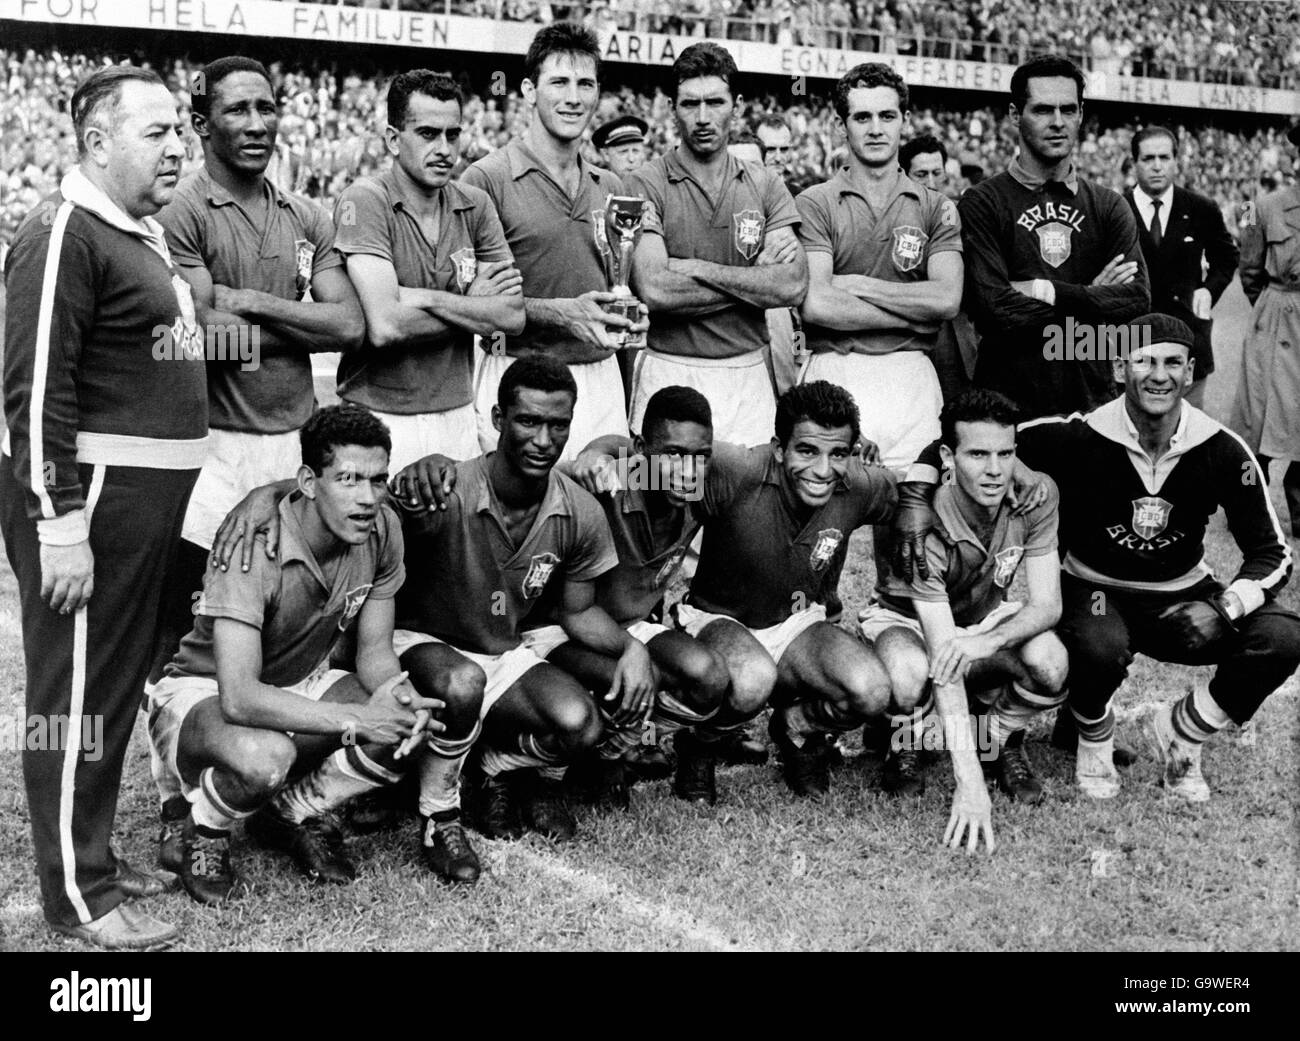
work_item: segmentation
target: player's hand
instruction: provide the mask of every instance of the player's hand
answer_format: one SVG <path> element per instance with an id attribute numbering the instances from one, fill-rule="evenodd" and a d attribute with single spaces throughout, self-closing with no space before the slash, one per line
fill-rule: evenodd
<path id="1" fill-rule="evenodd" d="M 1091 282 L 1091 286 L 1101 286 L 1126 284 L 1133 281 L 1138 269 L 1137 261 L 1125 261 L 1122 254 L 1112 258 Z"/>
<path id="2" fill-rule="evenodd" d="M 403 671 L 391 677 L 377 688 L 371 695 L 371 703 L 392 704 L 411 710 L 415 713 L 415 721 L 409 735 L 403 741 L 394 754 L 394 759 L 401 759 L 415 750 L 428 734 L 445 732 L 445 724 L 433 716 L 445 707 L 445 702 L 438 699 L 426 698 L 419 695 L 409 680 L 407 672 Z"/>
<path id="3" fill-rule="evenodd" d="M 67 546 L 40 544 L 41 597 L 54 610 L 62 614 L 70 614 L 85 606 L 91 597 L 94 585 L 94 561 L 89 539 Z"/>
<path id="4" fill-rule="evenodd" d="M 565 306 L 568 317 L 568 330 L 579 342 L 612 352 L 617 351 L 621 346 L 620 334 L 632 328 L 633 323 L 625 317 L 605 310 L 604 305 L 614 302 L 618 298 L 614 293 L 606 291 L 590 291 L 567 301 Z"/>
<path id="5" fill-rule="evenodd" d="M 633 639 L 629 643 L 617 663 L 609 692 L 604 696 L 606 701 L 619 700 L 619 708 L 612 713 L 614 721 L 623 725 L 646 717 L 653 706 L 656 684 L 654 667 L 647 649 L 640 641 Z"/>
<path id="6" fill-rule="evenodd" d="M 1007 502 L 1012 508 L 1011 513 L 1016 516 L 1021 516 L 1030 512 L 1046 502 L 1049 494 L 1047 481 L 1042 473 L 1029 468 L 1017 462 L 1012 481 L 1007 493 Z"/>
<path id="7" fill-rule="evenodd" d="M 604 453 L 585 449 L 576 456 L 571 473 L 572 478 L 593 495 L 613 494 L 621 489 L 616 459 Z"/>
<path id="8" fill-rule="evenodd" d="M 790 236 L 778 236 L 775 241 L 770 237 L 766 237 L 763 248 L 755 259 L 755 266 L 773 265 L 791 263 L 795 261 L 802 249 L 797 239 Z"/>
<path id="9" fill-rule="evenodd" d="M 967 854 L 974 854 L 978 849 L 981 832 L 990 853 L 996 849 L 991 820 L 991 801 L 987 789 L 980 779 L 967 782 L 958 782 L 954 795 L 950 817 L 944 834 L 943 843 L 953 850 L 960 849 L 963 839 L 967 835 Z"/>
<path id="10" fill-rule="evenodd" d="M 1220 639 L 1232 630 L 1224 614 L 1214 605 L 1206 601 L 1190 601 L 1173 605 L 1162 612 L 1159 617 L 1176 635 L 1187 649 L 1198 650 Z"/>
<path id="11" fill-rule="evenodd" d="M 1195 289 L 1192 298 L 1192 313 L 1198 320 L 1210 320 L 1213 305 L 1210 290 L 1204 287 Z"/>
<path id="12" fill-rule="evenodd" d="M 399 705 L 392 697 L 377 699 L 373 696 L 368 703 L 346 706 L 344 744 L 362 744 L 373 743 L 386 746 L 402 744 L 415 730 L 418 719 L 415 710 Z"/>
<path id="13" fill-rule="evenodd" d="M 240 558 L 241 570 L 246 573 L 250 569 L 256 544 L 255 536 L 260 531 L 266 531 L 265 552 L 268 559 L 275 560 L 280 530 L 278 507 L 282 494 L 275 486 L 263 486 L 253 490 L 240 501 L 223 520 L 216 532 L 210 558 L 210 565 L 226 572 L 239 542 L 243 542 Z"/>
<path id="14" fill-rule="evenodd" d="M 242 315 L 247 308 L 247 290 L 237 289 L 219 284 L 213 284 L 213 309 L 230 314 Z"/>
<path id="15" fill-rule="evenodd" d="M 390 482 L 390 490 L 399 503 L 412 509 L 445 510 L 450 495 L 456 484 L 456 461 L 435 452 L 420 459 L 402 469 Z"/>
<path id="16" fill-rule="evenodd" d="M 522 294 L 522 275 L 510 259 L 480 264 L 475 278 L 466 291 L 465 296 L 488 296 L 518 294 Z"/>
<path id="17" fill-rule="evenodd" d="M 864 436 L 860 436 L 853 452 L 858 455 L 864 465 L 869 466 L 882 465 L 880 452 L 878 444 Z"/>
<path id="18" fill-rule="evenodd" d="M 911 583 L 914 571 L 923 579 L 929 577 L 929 568 L 926 556 L 926 542 L 928 534 L 938 525 L 932 506 L 936 486 L 914 481 L 905 481 L 898 484 L 898 504 L 892 524 L 896 545 L 894 565 L 903 581 Z"/>
<path id="19" fill-rule="evenodd" d="M 936 686 L 950 683 L 964 678 L 975 662 L 992 657 L 999 648 L 998 642 L 987 634 L 956 635 L 940 647 L 934 657 L 931 667 L 931 678 Z"/>

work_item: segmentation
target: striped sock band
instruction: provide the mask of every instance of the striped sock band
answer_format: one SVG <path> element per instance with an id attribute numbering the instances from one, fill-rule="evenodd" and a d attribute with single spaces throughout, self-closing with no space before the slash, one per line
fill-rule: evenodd
<path id="1" fill-rule="evenodd" d="M 209 767 L 201 772 L 199 786 L 190 794 L 191 812 L 196 824 L 214 831 L 229 831 L 234 823 L 251 815 L 252 810 L 240 810 L 230 805 L 218 792 L 215 785 L 215 767 Z"/>
<path id="2" fill-rule="evenodd" d="M 286 820 L 297 823 L 317 817 L 368 791 L 399 781 L 402 774 L 378 764 L 354 744 L 337 749 L 314 770 L 283 790 L 272 801 L 273 809 Z"/>
<path id="3" fill-rule="evenodd" d="M 468 737 L 458 740 L 450 740 L 439 734 L 428 739 L 430 753 L 418 760 L 419 784 L 418 808 L 421 814 L 427 817 L 458 812 L 460 805 L 460 784 L 463 765 L 474 742 L 481 732 L 481 725 L 478 721 Z"/>
<path id="4" fill-rule="evenodd" d="M 1025 729 L 1034 715 L 1063 704 L 1067 696 L 1065 690 L 1050 694 L 1038 693 L 1014 681 L 1003 686 L 993 702 L 989 717 L 991 738 L 1002 747 L 1012 735 Z"/>
<path id="5" fill-rule="evenodd" d="M 716 715 L 718 708 L 706 713 L 700 713 L 668 691 L 659 691 L 656 697 L 655 705 L 650 718 L 656 729 L 662 735 L 673 733 L 685 727 L 695 726 L 707 721 Z"/>
<path id="6" fill-rule="evenodd" d="M 1206 685 L 1199 682 L 1193 691 L 1184 696 L 1173 708 L 1171 720 L 1175 733 L 1180 739 L 1190 743 L 1202 743 L 1226 726 L 1231 720 L 1210 694 Z"/>
<path id="7" fill-rule="evenodd" d="M 1103 717 L 1097 720 L 1088 720 L 1072 707 L 1069 710 L 1076 724 L 1079 740 L 1086 743 L 1099 744 L 1111 740 L 1114 734 L 1115 724 L 1114 712 L 1108 706 Z"/>
<path id="8" fill-rule="evenodd" d="M 599 758 L 612 761 L 621 759 L 639 744 L 643 728 L 639 720 L 629 724 L 616 723 L 609 712 L 602 706 L 599 710 L 604 727 L 604 733 L 596 748 L 596 752 Z"/>

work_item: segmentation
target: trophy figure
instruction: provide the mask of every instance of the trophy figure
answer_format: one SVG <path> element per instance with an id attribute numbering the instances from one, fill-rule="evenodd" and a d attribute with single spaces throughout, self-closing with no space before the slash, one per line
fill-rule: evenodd
<path id="1" fill-rule="evenodd" d="M 605 310 L 622 316 L 635 323 L 643 320 L 647 314 L 644 304 L 634 296 L 629 286 L 632 258 L 638 235 L 642 227 L 645 202 L 643 198 L 610 195 L 606 204 L 606 217 L 610 229 L 615 233 L 617 249 L 613 252 L 614 282 L 611 288 L 617 299 L 606 305 Z M 645 331 L 625 332 L 620 333 L 621 346 L 632 350 L 646 347 Z"/>

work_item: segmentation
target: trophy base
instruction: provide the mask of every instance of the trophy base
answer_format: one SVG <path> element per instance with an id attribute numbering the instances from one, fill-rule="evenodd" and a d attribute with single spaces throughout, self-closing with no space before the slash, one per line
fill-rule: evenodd
<path id="1" fill-rule="evenodd" d="M 604 311 L 624 317 L 634 323 L 643 321 L 648 313 L 643 303 L 634 297 L 630 296 L 619 296 L 617 299 L 604 305 Z M 646 335 L 644 331 L 634 333 L 626 332 L 621 334 L 621 346 L 625 349 L 642 349 L 646 347 Z"/>

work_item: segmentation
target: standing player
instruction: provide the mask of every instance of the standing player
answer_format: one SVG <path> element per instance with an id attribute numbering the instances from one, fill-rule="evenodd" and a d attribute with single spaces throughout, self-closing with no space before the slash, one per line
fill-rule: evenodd
<path id="1" fill-rule="evenodd" d="M 621 334 L 633 327 L 627 319 L 603 309 L 616 298 L 611 292 L 611 250 L 605 221 L 607 196 L 624 194 L 622 181 L 610 172 L 584 163 L 579 151 L 598 98 L 599 42 L 590 31 L 566 21 L 540 28 L 525 57 L 524 98 L 534 111 L 526 133 L 469 167 L 461 183 L 487 191 L 500 216 L 508 244 L 520 271 L 527 323 L 519 336 L 485 337 L 476 377 L 475 404 L 481 448 L 490 452 L 499 437 L 491 418 L 503 372 L 518 358 L 541 353 L 568 364 L 579 390 L 570 445 L 572 454 L 600 434 L 627 434 L 627 411 L 619 368 L 613 354 L 621 347 Z"/>
<path id="2" fill-rule="evenodd" d="M 1207 801 L 1210 793 L 1201 771 L 1201 745 L 1231 721 L 1243 725 L 1300 664 L 1300 618 L 1272 602 L 1292 571 L 1292 553 L 1270 501 L 1259 466 L 1240 438 L 1182 400 L 1192 381 L 1193 336 L 1184 324 L 1163 314 L 1140 316 L 1126 330 L 1129 344 L 1143 344 L 1112 366 L 1124 396 L 1082 416 L 1042 420 L 1022 426 L 1016 445 L 1020 461 L 1053 477 L 1061 493 L 1064 613 L 1058 631 L 1070 654 L 1069 707 L 1079 731 L 1076 776 L 1085 795 L 1111 797 L 1120 789 L 1112 755 L 1114 723 L 1111 701 L 1136 653 L 1185 664 L 1218 664 L 1213 680 L 1147 716 L 1143 726 L 1163 765 L 1165 786 L 1189 802 Z M 1204 536 L 1209 520 L 1221 507 L 1244 560 L 1226 588 L 1204 564 Z"/>
<path id="3" fill-rule="evenodd" d="M 644 645 L 597 606 L 595 581 L 618 563 L 600 506 L 578 484 L 555 470 L 570 429 L 577 390 L 569 369 L 556 359 L 539 355 L 520 360 L 503 374 L 493 418 L 500 435 L 498 450 L 457 465 L 445 508 L 425 508 L 431 496 L 418 492 L 419 466 L 399 474 L 396 489 L 406 513 L 408 580 L 399 597 L 396 649 L 418 690 L 429 692 L 473 688 L 482 694 L 484 783 L 479 826 L 492 838 L 514 838 L 522 832 L 515 799 L 521 799 L 527 825 L 556 839 L 571 838 L 576 828 L 558 787 L 566 763 L 595 746 L 601 735 L 601 720 L 587 691 L 571 676 L 543 660 L 549 649 L 522 632 L 525 620 L 552 581 L 560 584 L 558 621 L 567 637 L 618 659 L 609 692 L 643 706 L 654 694 L 653 667 Z M 422 770 L 420 810 L 435 820 L 453 820 L 460 814 L 459 773 L 467 748 Z"/>
<path id="4" fill-rule="evenodd" d="M 140 948 L 171 943 L 177 930 L 123 901 L 164 891 L 160 880 L 135 871 L 113 853 L 111 839 L 124 758 L 154 650 L 165 575 L 174 556 L 188 499 L 205 455 L 208 407 L 201 337 L 188 284 L 172 264 L 162 226 L 152 217 L 173 198 L 184 152 L 174 99 L 156 74 L 124 64 L 95 71 L 77 87 L 70 104 L 79 162 L 19 228 L 7 260 L 4 377 L 5 439 L 0 468 L 0 529 L 20 593 L 28 716 L 67 721 L 68 747 L 23 752 L 24 775 L 45 919 L 56 930 L 107 948 Z M 102 746 L 82 750 L 83 723 L 103 720 Z"/>
<path id="5" fill-rule="evenodd" d="M 975 383 L 1007 394 L 1029 417 L 1091 409 L 1115 396 L 1108 365 L 1102 358 L 1059 356 L 1047 348 L 1054 332 L 1067 328 L 1067 319 L 1094 327 L 1126 321 L 1151 309 L 1148 282 L 1133 215 L 1119 194 L 1080 178 L 1072 160 L 1082 115 L 1083 75 L 1071 61 L 1059 56 L 1040 56 L 1018 67 L 1011 80 L 1010 120 L 1018 135 L 1019 151 L 1007 170 L 968 189 L 959 201 L 966 266 L 965 305 L 981 338 Z"/>
<path id="6" fill-rule="evenodd" d="M 1192 357 L 1194 382 L 1185 399 L 1197 408 L 1204 408 L 1205 381 L 1214 369 L 1211 310 L 1233 279 L 1239 258 L 1237 247 L 1226 228 L 1222 213 L 1211 199 L 1175 184 L 1178 167 L 1178 141 L 1174 131 L 1162 126 L 1148 126 L 1132 135 L 1131 148 L 1137 184 L 1124 194 L 1139 225 L 1139 237 L 1150 280 L 1153 310 L 1176 317 L 1193 330 L 1196 342 Z"/>
<path id="7" fill-rule="evenodd" d="M 663 386 L 693 386 L 710 402 L 716 437 L 741 444 L 766 443 L 771 435 L 776 403 L 763 352 L 768 342 L 765 309 L 798 305 L 807 287 L 806 265 L 795 234 L 799 217 L 779 176 L 758 164 L 735 160 L 727 151 L 728 130 L 738 99 L 731 88 L 738 68 L 722 46 L 709 42 L 690 45 L 674 61 L 674 113 L 681 144 L 628 177 L 628 191 L 649 199 L 645 229 L 635 252 L 634 287 L 653 315 L 646 352 L 638 363 L 631 410 L 631 427 L 639 429 L 648 399 Z"/>
<path id="8" fill-rule="evenodd" d="M 960 304 L 963 273 L 960 229 L 955 205 L 938 193 L 918 185 L 900 170 L 898 156 L 901 129 L 910 117 L 907 85 L 888 65 L 869 63 L 854 67 L 837 82 L 834 95 L 837 118 L 846 135 L 850 154 L 850 169 L 825 183 L 808 188 L 796 201 L 801 219 L 800 238 L 808 257 L 809 290 L 801 311 L 811 353 L 805 377 L 844 386 L 862 411 L 864 436 L 878 444 L 883 465 L 905 469 L 938 435 L 942 399 L 938 379 L 928 355 L 935 345 L 939 323 L 954 318 Z"/>
<path id="9" fill-rule="evenodd" d="M 992 765 L 1000 787 L 1014 799 L 1038 804 L 1044 789 L 1034 776 L 1023 749 L 1024 730 L 1033 715 L 1065 702 L 1066 650 L 1051 628 L 1061 616 L 1060 568 L 1057 556 L 1058 494 L 1048 479 L 1043 503 L 1021 514 L 1013 509 L 1010 494 L 1016 449 L 1015 406 L 1001 394 L 972 388 L 944 406 L 940 455 L 951 476 L 937 491 L 933 507 L 940 524 L 926 542 L 930 576 L 904 582 L 891 572 L 880 578 L 873 603 L 861 612 L 861 627 L 889 674 L 895 704 L 914 713 L 914 727 L 895 730 L 885 768 L 885 789 L 901 794 L 920 794 L 925 788 L 919 766 L 921 701 L 931 687 L 947 732 L 963 716 L 968 692 L 976 693 L 996 759 Z M 1026 603 L 1008 602 L 1005 597 L 1023 561 L 1029 591 Z"/>
<path id="10" fill-rule="evenodd" d="M 400 779 L 399 745 L 422 732 L 441 703 L 417 698 L 404 681 L 392 645 L 394 597 L 403 580 L 401 531 L 397 517 L 385 505 L 389 437 L 382 423 L 361 407 L 342 405 L 318 411 L 301 430 L 302 464 L 297 473 L 297 493 L 279 503 L 280 539 L 278 561 L 254 552 L 249 570 L 208 570 L 193 627 L 150 695 L 150 734 L 170 774 L 185 791 L 190 807 L 182 828 L 180 879 L 191 896 L 200 903 L 218 903 L 233 896 L 240 883 L 230 861 L 230 828 L 261 810 L 249 826 L 261 840 L 290 853 L 306 875 L 320 881 L 347 882 L 356 876 L 331 813 L 351 798 Z M 329 668 L 330 652 L 354 619 L 357 633 L 356 675 Z M 284 788 L 291 770 L 305 766 L 312 773 Z"/>
<path id="11" fill-rule="evenodd" d="M 393 162 L 387 171 L 357 180 L 340 195 L 335 212 L 339 246 L 366 313 L 365 347 L 342 358 L 338 378 L 340 397 L 370 407 L 389 427 L 393 440 L 393 472 L 435 451 L 453 458 L 470 458 L 479 452 L 473 397 L 474 335 L 517 334 L 525 327 L 521 281 L 492 202 L 481 189 L 451 180 L 462 146 L 462 95 L 451 77 L 421 69 L 395 75 L 388 86 L 385 143 Z"/>

